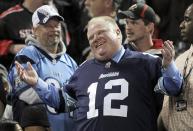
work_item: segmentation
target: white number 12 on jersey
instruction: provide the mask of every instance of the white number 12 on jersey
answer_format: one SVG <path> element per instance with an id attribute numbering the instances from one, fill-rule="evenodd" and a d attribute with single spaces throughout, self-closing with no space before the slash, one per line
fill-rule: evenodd
<path id="1" fill-rule="evenodd" d="M 121 92 L 119 93 L 110 93 L 104 97 L 103 111 L 103 115 L 106 116 L 112 116 L 127 117 L 128 106 L 124 105 L 120 105 L 120 108 L 112 108 L 111 105 L 112 100 L 124 100 L 127 96 L 128 98 L 129 86 L 128 82 L 124 79 L 117 79 L 115 80 L 111 80 L 106 83 L 104 89 L 112 89 L 113 86 L 120 86 L 121 90 Z M 89 111 L 87 113 L 87 119 L 88 119 L 99 116 L 98 115 L 98 109 L 96 109 L 95 105 L 96 99 L 96 95 L 98 82 L 94 83 L 93 83 L 88 87 L 89 99 Z"/>

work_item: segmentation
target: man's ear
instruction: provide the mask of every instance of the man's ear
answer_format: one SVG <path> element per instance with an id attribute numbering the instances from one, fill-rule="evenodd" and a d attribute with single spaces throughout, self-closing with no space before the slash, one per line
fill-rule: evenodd
<path id="1" fill-rule="evenodd" d="M 120 29 L 117 28 L 116 31 L 117 37 L 120 39 L 122 39 L 122 34 L 120 30 Z"/>
<path id="2" fill-rule="evenodd" d="M 32 29 L 33 33 L 34 38 L 35 37 L 37 32 L 37 28 L 35 28 L 33 27 Z"/>
<path id="3" fill-rule="evenodd" d="M 122 34 L 121 33 L 120 29 L 116 29 L 116 34 L 118 35 Z"/>
<path id="4" fill-rule="evenodd" d="M 146 27 L 148 31 L 149 32 L 151 33 L 149 34 L 153 34 L 154 32 L 154 28 L 155 24 L 152 22 L 148 23 L 148 25 Z"/>

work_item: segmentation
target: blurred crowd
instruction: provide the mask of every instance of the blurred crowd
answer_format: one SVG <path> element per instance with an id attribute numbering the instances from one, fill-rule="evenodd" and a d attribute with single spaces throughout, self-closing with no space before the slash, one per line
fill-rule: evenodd
<path id="1" fill-rule="evenodd" d="M 22 48 L 25 41 L 27 35 L 32 34 L 31 27 L 32 29 L 31 20 L 31 16 L 34 10 L 39 6 L 46 3 L 50 3 L 57 8 L 59 13 L 64 17 L 65 21 L 63 27 L 63 39 L 65 40 L 65 44 L 67 48 L 67 53 L 79 64 L 85 60 L 89 54 L 89 45 L 86 36 L 86 26 L 88 21 L 91 17 L 101 15 L 105 15 L 105 12 L 102 6 L 98 7 L 87 0 L 55 0 L 51 1 L 47 0 L 41 0 L 36 3 L 33 3 L 28 0 L 16 0 L 12 1 L 7 0 L 3 0 L 0 4 L 0 16 L 1 20 L 0 29 L 0 55 L 1 59 L 0 62 L 8 69 L 10 66 L 15 54 Z M 114 0 L 117 6 L 116 12 L 121 10 L 125 10 L 133 4 L 137 2 L 145 3 L 152 7 L 155 11 L 160 19 L 160 23 L 156 27 L 154 34 L 154 38 L 165 40 L 173 40 L 176 50 L 176 56 L 183 51 L 188 48 L 183 42 L 180 37 L 180 33 L 179 24 L 183 19 L 183 15 L 186 8 L 190 5 L 192 1 L 190 0 L 183 1 L 179 0 L 175 1 L 175 0 L 168 1 L 166 0 L 160 1 L 146 0 Z M 17 23 L 11 20 L 18 17 L 14 16 L 14 12 L 21 13 L 21 19 Z M 96 10 L 94 14 L 88 14 L 88 9 L 92 10 Z M 124 35 L 124 27 L 121 27 L 123 33 Z M 120 22 L 120 25 L 123 26 L 124 24 Z M 118 22 L 120 18 L 116 18 Z"/>
<path id="2" fill-rule="evenodd" d="M 84 62 L 84 61 L 93 57 L 86 34 L 87 32 L 87 25 L 89 20 L 94 17 L 101 16 L 109 16 L 115 19 L 123 35 L 123 44 L 129 44 L 127 37 L 127 31 L 128 27 L 126 23 L 118 13 L 126 10 L 134 4 L 139 3 L 145 3 L 153 9 L 159 22 L 155 24 L 152 35 L 152 40 L 161 42 L 168 40 L 172 41 L 175 48 L 175 58 L 191 47 L 190 45 L 185 43 L 180 34 L 180 24 L 184 18 L 184 13 L 188 6 L 192 4 L 193 0 L 34 0 L 1 0 L 0 5 L 0 118 L 2 118 L 2 124 L 5 119 L 13 120 L 13 116 L 11 107 L 13 103 L 11 94 L 12 88 L 7 77 L 10 70 L 13 66 L 16 54 L 22 49 L 28 45 L 25 44 L 27 38 L 34 36 L 32 18 L 32 16 L 36 9 L 43 5 L 47 4 L 53 6 L 64 19 L 62 22 L 62 35 L 61 37 L 67 52 L 74 60 L 79 65 Z M 57 131 L 48 127 L 50 127 L 46 112 L 42 107 L 37 106 L 37 107 L 30 108 L 23 112 L 23 120 L 19 123 L 25 131 L 31 131 L 30 126 L 37 126 L 39 131 L 45 130 L 43 129 Z M 5 121 L 14 124 L 19 124 L 15 121 Z M 107 5 L 109 1 L 113 1 L 112 4 Z M 34 119 L 38 119 L 40 120 L 33 123 Z M 39 116 L 38 118 L 34 118 L 31 116 Z M 131 47 L 134 51 L 136 47 Z M 161 111 L 161 107 L 159 107 L 159 112 Z M 162 98 L 161 106 L 163 101 L 163 95 Z M 142 50 L 137 50 L 142 52 Z"/>

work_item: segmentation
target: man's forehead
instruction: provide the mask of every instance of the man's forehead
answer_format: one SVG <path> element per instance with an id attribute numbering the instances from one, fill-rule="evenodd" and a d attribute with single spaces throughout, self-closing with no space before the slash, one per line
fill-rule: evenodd
<path id="1" fill-rule="evenodd" d="M 132 22 L 136 22 L 143 21 L 143 19 L 139 18 L 140 19 L 135 19 L 127 18 L 124 20 Z"/>
<path id="2" fill-rule="evenodd" d="M 91 23 L 90 23 L 88 27 L 88 31 L 98 30 L 103 28 L 107 28 L 107 27 L 104 22 L 93 22 Z"/>
<path id="3" fill-rule="evenodd" d="M 108 30 L 107 26 L 105 26 L 105 24 L 98 23 L 96 24 L 91 24 L 88 28 L 87 36 L 89 37 L 93 35 L 98 32 Z"/>

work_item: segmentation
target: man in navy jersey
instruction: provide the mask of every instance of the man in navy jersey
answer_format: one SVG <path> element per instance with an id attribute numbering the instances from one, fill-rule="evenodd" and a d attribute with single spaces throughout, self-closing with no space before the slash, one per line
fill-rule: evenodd
<path id="1" fill-rule="evenodd" d="M 76 107 L 77 108 L 74 113 L 74 118 L 76 122 L 75 131 L 119 131 L 117 130 L 125 131 L 157 131 L 157 126 L 156 121 L 157 119 L 155 103 L 155 94 L 154 90 L 162 92 L 171 95 L 178 95 L 180 92 L 182 82 L 182 78 L 173 61 L 174 49 L 173 45 L 169 42 L 166 42 L 162 50 L 163 60 L 161 61 L 159 57 L 132 51 L 124 48 L 121 43 L 122 41 L 122 34 L 115 21 L 111 18 L 107 16 L 99 16 L 91 19 L 88 24 L 88 30 L 87 35 L 92 51 L 94 55 L 94 59 L 89 60 L 84 63 L 77 69 L 64 89 L 66 93 L 77 100 Z M 42 100 L 58 110 L 63 107 L 64 112 L 70 110 L 67 108 L 70 104 L 64 92 L 63 97 L 66 99 L 62 101 L 62 96 L 58 92 L 59 92 L 53 85 L 45 83 L 38 75 L 29 62 L 27 69 L 17 62 L 16 65 L 19 77 L 24 81 L 32 86 L 37 92 Z"/>

